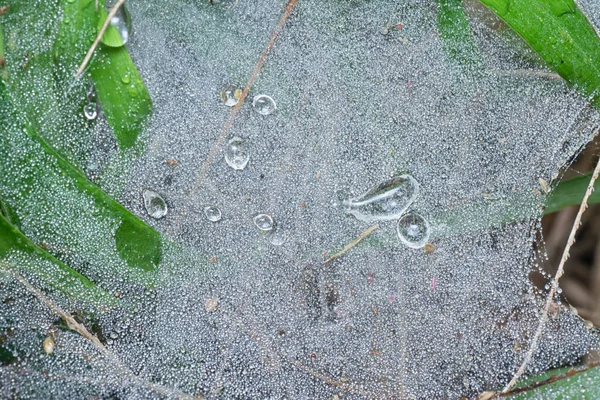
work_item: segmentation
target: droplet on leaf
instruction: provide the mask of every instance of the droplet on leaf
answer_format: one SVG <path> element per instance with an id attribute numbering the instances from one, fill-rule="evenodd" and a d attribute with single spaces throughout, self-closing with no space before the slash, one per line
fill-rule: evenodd
<path id="1" fill-rule="evenodd" d="M 155 191 L 151 189 L 144 189 L 143 193 L 144 205 L 147 212 L 150 217 L 157 219 L 163 218 L 168 213 L 168 209 L 167 205 L 164 199 Z"/>
<path id="2" fill-rule="evenodd" d="M 221 220 L 222 215 L 220 209 L 214 206 L 207 206 L 204 208 L 204 212 L 208 220 L 212 222 L 216 222 L 220 220 Z"/>
<path id="3" fill-rule="evenodd" d="M 225 160 L 229 166 L 236 170 L 243 170 L 248 163 L 249 159 L 249 154 L 246 149 L 246 144 L 240 137 L 235 137 L 230 139 L 227 145 L 225 156 Z"/>
<path id="4" fill-rule="evenodd" d="M 429 223 L 420 215 L 413 212 L 409 212 L 400 218 L 397 223 L 397 233 L 402 243 L 411 248 L 421 248 L 425 246 L 429 238 L 430 232 Z"/>
<path id="5" fill-rule="evenodd" d="M 266 214 L 258 214 L 253 219 L 255 224 L 260 230 L 265 231 L 269 231 L 273 229 L 274 223 L 273 218 L 270 216 Z"/>
<path id="6" fill-rule="evenodd" d="M 382 183 L 362 196 L 344 201 L 344 204 L 346 212 L 353 215 L 358 219 L 362 221 L 393 220 L 398 218 L 405 212 L 415 199 L 418 192 L 418 183 L 411 175 L 402 175 L 393 178 Z"/>
<path id="7" fill-rule="evenodd" d="M 276 109 L 276 104 L 274 100 L 270 96 L 266 95 L 259 95 L 254 97 L 252 105 L 257 112 L 262 115 L 268 115 L 273 113 Z"/>

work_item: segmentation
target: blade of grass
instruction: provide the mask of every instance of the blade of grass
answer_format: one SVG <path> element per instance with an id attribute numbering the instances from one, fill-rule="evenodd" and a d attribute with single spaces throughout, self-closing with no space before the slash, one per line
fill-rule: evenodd
<path id="1" fill-rule="evenodd" d="M 63 263 L 33 243 L 8 221 L 4 216 L 0 213 L 0 259 L 4 259 L 8 256 L 16 254 L 27 255 L 29 261 L 18 265 L 18 269 L 25 271 L 35 276 L 50 288 L 60 291 L 71 297 L 76 298 L 90 305 L 103 308 L 116 306 L 118 302 L 114 297 L 99 288 L 92 281 Z"/>
<path id="2" fill-rule="evenodd" d="M 14 181 L 9 176 L 4 183 L 18 192 L 20 201 L 30 195 L 28 187 L 35 183 L 36 176 L 42 177 L 47 174 L 49 168 L 56 170 L 69 181 L 68 187 L 50 189 L 54 190 L 76 190 L 87 197 L 99 211 L 94 217 L 100 220 L 115 220 L 120 222 L 115 235 L 115 246 L 114 251 L 134 270 L 153 271 L 162 259 L 162 243 L 160 234 L 134 215 L 92 183 L 72 164 L 44 140 L 30 124 L 22 125 L 19 121 L 27 121 L 27 116 L 23 116 L 13 107 L 5 84 L 0 80 L 0 125 L 3 129 L 0 133 L 6 137 L 14 136 L 13 128 L 23 132 L 32 139 L 39 144 L 39 148 L 50 158 L 52 164 L 40 165 L 33 163 L 26 155 L 17 159 L 18 165 L 5 165 L 6 171 L 22 170 L 29 172 L 25 175 L 16 173 Z M 7 197 L 3 199 L 9 206 L 16 206 L 10 203 L 11 199 Z M 9 148 L 1 148 L 0 154 L 12 150 Z M 11 207 L 16 213 L 19 207 Z M 8 156 L 2 161 L 7 164 Z M 80 254 L 85 259 L 87 254 Z"/>
<path id="3" fill-rule="evenodd" d="M 133 148 L 147 121 L 152 111 L 152 103 L 147 89 L 129 54 L 124 46 L 118 47 L 110 47 L 100 43 L 102 31 L 98 34 L 89 54 L 89 71 L 91 78 L 94 83 L 97 96 L 101 104 L 107 120 L 115 135 L 118 144 L 121 150 Z M 78 0 L 71 2 L 64 0 L 61 3 L 63 14 L 56 49 L 64 55 L 63 63 L 69 68 L 79 63 L 84 57 L 89 45 L 89 36 L 82 35 L 82 32 L 95 32 L 99 21 L 102 15 L 107 16 L 95 11 L 95 0 Z M 88 61 L 88 57 L 77 75 L 79 77 Z M 98 5 L 104 11 L 104 1 L 100 1 Z"/>
<path id="4" fill-rule="evenodd" d="M 513 29 L 564 79 L 581 94 L 587 98 L 596 108 L 600 108 L 600 66 L 597 62 L 600 58 L 600 40 L 592 25 L 572 0 L 551 1 L 545 0 L 479 0 L 493 11 Z"/>
<path id="5" fill-rule="evenodd" d="M 482 61 L 480 51 L 470 28 L 470 24 L 462 4 L 462 0 L 437 0 L 438 10 L 437 18 L 438 28 L 444 49 L 449 59 L 462 68 L 465 73 L 474 74 L 482 70 Z"/>
<path id="6" fill-rule="evenodd" d="M 591 172 L 574 178 L 560 181 L 552 191 L 548 197 L 545 210 L 544 211 L 545 214 L 551 214 L 569 206 L 580 205 L 591 177 Z M 588 200 L 588 204 L 595 204 L 600 203 L 600 182 L 596 182 L 594 186 L 595 190 L 589 198 Z"/>

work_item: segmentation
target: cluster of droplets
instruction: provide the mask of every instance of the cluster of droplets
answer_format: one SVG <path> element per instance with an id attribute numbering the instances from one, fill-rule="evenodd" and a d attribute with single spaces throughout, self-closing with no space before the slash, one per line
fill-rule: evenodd
<path id="1" fill-rule="evenodd" d="M 397 220 L 396 230 L 401 242 L 411 248 L 421 248 L 425 246 L 429 238 L 430 232 L 429 224 L 425 218 L 415 212 L 407 210 L 417 197 L 419 186 L 417 181 L 411 175 L 400 175 L 381 183 L 361 196 L 344 201 L 345 211 L 364 222 Z"/>

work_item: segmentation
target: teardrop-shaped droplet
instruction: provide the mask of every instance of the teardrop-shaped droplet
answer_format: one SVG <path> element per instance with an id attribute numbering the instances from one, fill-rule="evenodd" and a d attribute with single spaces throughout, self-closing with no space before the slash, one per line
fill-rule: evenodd
<path id="1" fill-rule="evenodd" d="M 234 86 L 228 85 L 222 89 L 220 93 L 220 97 L 223 103 L 227 106 L 232 107 L 236 105 L 241 97 L 242 93 L 242 89 Z"/>
<path id="2" fill-rule="evenodd" d="M 274 100 L 270 96 L 266 95 L 259 95 L 254 97 L 252 105 L 257 112 L 262 115 L 268 115 L 273 113 L 276 109 L 276 104 Z"/>
<path id="3" fill-rule="evenodd" d="M 130 15 L 125 6 L 123 4 L 117 11 L 115 15 L 110 19 L 110 25 L 116 28 L 118 32 L 121 37 L 123 44 L 127 43 L 131 40 L 132 32 L 132 25 Z"/>
<path id="4" fill-rule="evenodd" d="M 411 175 L 402 175 L 390 179 L 380 184 L 360 197 L 344 201 L 345 210 L 361 221 L 366 221 L 393 220 L 398 218 L 405 212 L 416 197 L 418 192 L 418 183 Z"/>
<path id="5" fill-rule="evenodd" d="M 246 148 L 246 144 L 242 139 L 238 137 L 234 137 L 228 142 L 225 154 L 225 160 L 229 166 L 236 170 L 243 170 L 248 163 L 249 159 L 249 154 Z"/>
<path id="6" fill-rule="evenodd" d="M 255 224 L 260 230 L 264 231 L 268 231 L 272 230 L 274 226 L 274 222 L 272 217 L 266 214 L 258 214 L 253 219 Z"/>
<path id="7" fill-rule="evenodd" d="M 84 113 L 85 117 L 89 120 L 94 120 L 97 116 L 97 104 L 93 102 L 90 102 L 84 106 Z"/>
<path id="8" fill-rule="evenodd" d="M 110 20 L 110 22 L 101 39 L 103 44 L 109 47 L 120 47 L 131 41 L 132 33 L 132 27 L 130 15 L 125 6 L 121 5 L 114 15 Z M 101 30 L 108 16 L 109 11 L 102 10 L 99 15 L 97 29 Z M 105 5 L 107 10 L 111 10 L 117 2 L 115 1 L 107 1 Z"/>
<path id="9" fill-rule="evenodd" d="M 429 223 L 419 214 L 412 212 L 408 212 L 399 219 L 397 223 L 397 233 L 402 243 L 411 248 L 415 248 L 416 249 L 424 247 L 428 242 L 430 231 Z"/>
<path id="10" fill-rule="evenodd" d="M 220 209 L 214 206 L 205 206 L 204 211 L 205 215 L 209 221 L 213 222 L 217 222 L 221 219 L 222 215 Z"/>
<path id="11" fill-rule="evenodd" d="M 163 198 L 155 191 L 151 189 L 144 189 L 142 194 L 143 194 L 144 205 L 147 212 L 150 217 L 157 219 L 163 218 L 167 214 L 168 210 L 167 204 Z"/>

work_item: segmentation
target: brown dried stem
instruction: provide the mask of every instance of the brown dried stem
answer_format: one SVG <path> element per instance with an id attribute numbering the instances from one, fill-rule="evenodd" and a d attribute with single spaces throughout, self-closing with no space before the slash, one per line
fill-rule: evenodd
<path id="1" fill-rule="evenodd" d="M 544 327 L 548 317 L 548 312 L 554 301 L 554 297 L 557 291 L 560 279 L 564 273 L 564 266 L 569 257 L 570 250 L 575 241 L 575 236 L 578 229 L 581 224 L 582 216 L 587 208 L 588 199 L 594 190 L 594 184 L 600 173 L 600 158 L 597 163 L 580 206 L 576 217 L 569 235 L 569 237 L 561 259 L 550 290 L 547 297 L 546 303 L 539 320 L 537 329 L 533 338 L 529 349 L 521 365 L 511 380 L 503 390 L 503 394 L 509 392 L 523 374 L 532 358 L 537 346 L 537 344 L 543 332 Z"/>
<path id="2" fill-rule="evenodd" d="M 174 389 L 143 380 L 132 372 L 128 367 L 93 334 L 88 331 L 86 327 L 79 323 L 67 312 L 63 310 L 50 298 L 41 291 L 33 286 L 26 278 L 19 274 L 13 266 L 5 262 L 0 262 L 7 272 L 11 274 L 24 288 L 30 292 L 51 310 L 55 314 L 65 321 L 65 322 L 70 329 L 77 332 L 92 343 L 104 357 L 111 361 L 113 365 L 124 379 L 133 382 L 138 385 L 156 393 L 170 397 L 182 399 L 194 399 L 194 397 Z"/>

